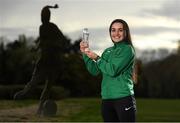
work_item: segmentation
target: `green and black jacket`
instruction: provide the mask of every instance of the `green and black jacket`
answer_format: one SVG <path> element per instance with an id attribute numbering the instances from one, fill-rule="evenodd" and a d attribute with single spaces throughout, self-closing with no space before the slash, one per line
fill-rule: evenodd
<path id="1" fill-rule="evenodd" d="M 83 58 L 87 68 L 89 72 L 93 75 L 97 75 L 101 73 L 103 77 L 101 85 L 101 93 L 102 99 L 115 99 L 124 97 L 135 94 L 134 93 L 133 88 L 133 84 L 132 75 L 135 58 L 135 52 L 133 47 L 126 42 L 128 41 L 121 41 L 123 42 L 114 43 L 114 46 L 111 47 L 106 49 L 103 53 L 101 57 L 99 57 L 97 61 L 91 60 L 87 55 L 83 54 Z"/>

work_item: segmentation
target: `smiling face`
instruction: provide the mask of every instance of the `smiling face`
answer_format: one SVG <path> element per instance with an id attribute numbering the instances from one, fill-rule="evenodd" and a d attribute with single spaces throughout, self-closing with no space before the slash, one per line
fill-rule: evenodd
<path id="1" fill-rule="evenodd" d="M 116 22 L 113 24 L 112 25 L 110 32 L 111 40 L 112 38 L 113 42 L 118 42 L 122 41 L 125 37 L 126 36 L 125 31 L 123 28 L 123 24 L 118 22 Z"/>

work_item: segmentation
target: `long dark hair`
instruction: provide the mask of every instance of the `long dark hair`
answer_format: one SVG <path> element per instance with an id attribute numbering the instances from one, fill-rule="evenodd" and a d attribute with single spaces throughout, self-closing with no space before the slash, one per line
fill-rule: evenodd
<path id="1" fill-rule="evenodd" d="M 127 43 L 131 45 L 133 48 L 134 50 L 134 46 L 133 46 L 131 37 L 130 30 L 128 25 L 124 20 L 120 19 L 115 19 L 115 21 L 114 19 L 110 25 L 109 30 L 110 36 L 111 34 L 112 25 L 115 23 L 121 23 L 123 26 L 123 30 L 125 30 L 126 34 L 124 40 L 128 42 Z M 139 64 L 138 66 L 137 61 L 135 61 L 133 70 L 132 75 L 132 79 L 134 83 L 135 84 L 139 83 L 138 82 Z M 112 38 L 111 39 L 113 42 Z"/>
<path id="2" fill-rule="evenodd" d="M 115 19 L 115 21 L 114 19 L 110 25 L 109 30 L 110 36 L 111 34 L 111 29 L 113 24 L 115 23 L 119 23 L 123 24 L 123 31 L 124 29 L 126 33 L 126 37 L 123 39 L 127 41 L 127 43 L 133 46 L 131 38 L 130 30 L 128 25 L 124 20 L 120 19 Z M 112 40 L 112 39 L 111 38 L 111 40 Z"/>

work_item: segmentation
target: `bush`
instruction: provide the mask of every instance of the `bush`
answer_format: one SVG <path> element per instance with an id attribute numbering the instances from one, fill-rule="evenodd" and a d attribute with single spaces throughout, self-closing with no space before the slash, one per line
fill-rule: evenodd
<path id="1" fill-rule="evenodd" d="M 10 86 L 10 85 L 8 86 L 0 86 L 0 99 L 13 99 L 14 94 L 19 91 L 23 89 L 25 87 L 22 85 L 16 85 Z M 60 86 L 55 86 L 57 87 L 52 87 L 50 94 L 50 98 L 52 99 L 56 99 L 56 100 L 64 98 L 69 96 L 70 94 L 69 90 L 66 89 Z M 43 91 L 43 86 L 39 86 L 35 88 L 29 92 L 25 99 L 39 99 L 42 91 Z"/>

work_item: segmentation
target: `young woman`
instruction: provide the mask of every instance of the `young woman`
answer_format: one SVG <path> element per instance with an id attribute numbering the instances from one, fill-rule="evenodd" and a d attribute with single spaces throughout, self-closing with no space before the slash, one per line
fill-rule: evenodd
<path id="1" fill-rule="evenodd" d="M 128 24 L 123 20 L 121 19 L 115 19 L 111 24 L 109 29 L 110 37 L 114 44 L 114 46 L 107 48 L 103 53 L 101 57 L 97 55 L 97 54 L 90 50 L 85 50 L 87 47 L 83 41 L 80 42 L 80 49 L 83 55 L 83 58 L 87 68 L 89 72 L 93 75 L 97 75 L 101 73 L 103 77 L 101 86 L 102 106 L 102 116 L 104 121 L 107 122 L 135 122 L 136 118 L 136 103 L 134 95 L 133 85 L 132 75 L 133 77 L 133 71 L 135 59 L 135 52 L 132 44 L 130 32 Z"/>

